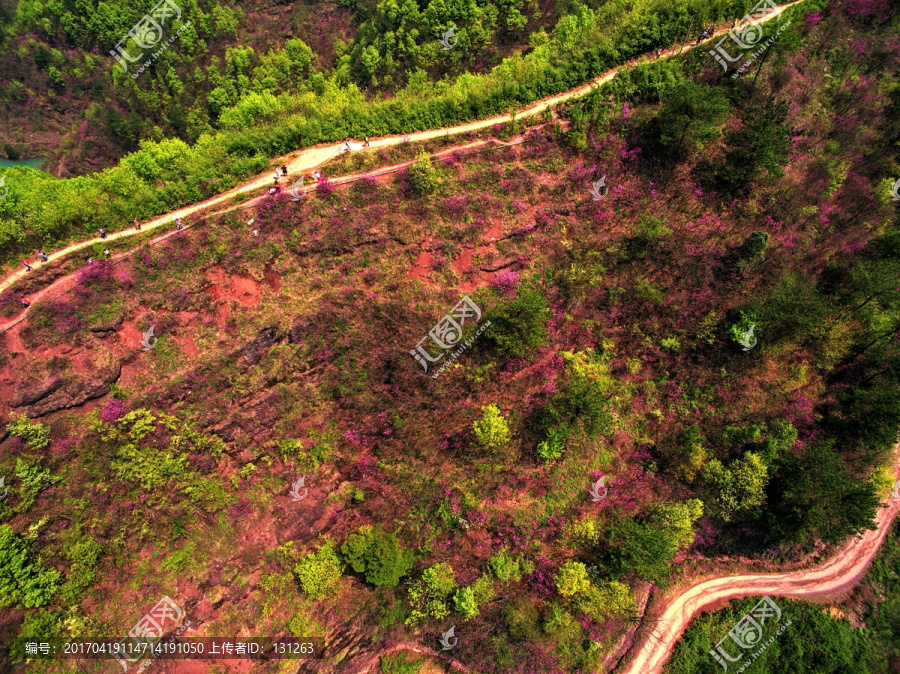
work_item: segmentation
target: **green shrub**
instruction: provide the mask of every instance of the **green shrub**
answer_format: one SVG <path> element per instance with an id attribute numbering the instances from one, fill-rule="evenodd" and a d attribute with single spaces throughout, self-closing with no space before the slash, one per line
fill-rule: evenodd
<path id="1" fill-rule="evenodd" d="M 409 167 L 409 176 L 410 182 L 416 195 L 422 196 L 432 193 L 437 186 L 438 182 L 438 174 L 437 170 L 433 165 L 429 155 L 422 150 L 419 154 L 416 161 Z"/>
<path id="2" fill-rule="evenodd" d="M 7 431 L 12 435 L 21 439 L 31 448 L 37 451 L 41 451 L 50 446 L 50 428 L 38 422 L 31 422 L 26 415 L 22 414 L 13 422 L 6 426 Z"/>
<path id="3" fill-rule="evenodd" d="M 548 437 L 537 445 L 537 453 L 539 457 L 548 462 L 559 458 L 564 452 L 566 448 L 566 442 L 569 436 L 570 432 L 567 426 L 563 425 L 548 430 Z"/>
<path id="4" fill-rule="evenodd" d="M 568 561 L 562 565 L 558 572 L 554 577 L 555 584 L 560 594 L 565 597 L 571 597 L 587 591 L 591 584 L 584 564 L 576 561 Z"/>
<path id="5" fill-rule="evenodd" d="M 490 311 L 491 328 L 482 333 L 488 343 L 492 343 L 500 355 L 506 357 L 524 357 L 528 350 L 545 346 L 548 338 L 547 323 L 550 317 L 549 301 L 531 284 L 523 284 L 519 286 L 517 294 L 514 298 L 503 300 Z"/>
<path id="6" fill-rule="evenodd" d="M 606 363 L 592 351 L 582 352 L 563 352 L 566 375 L 558 393 L 549 401 L 542 414 L 541 425 L 548 430 L 548 438 L 538 448 L 539 455 L 548 460 L 560 456 L 568 439 L 579 429 L 590 439 L 600 434 L 607 434 L 612 431 L 614 423 L 608 399 L 611 395 L 613 385 Z"/>
<path id="7" fill-rule="evenodd" d="M 448 600 L 457 586 L 454 572 L 451 566 L 445 563 L 437 563 L 423 572 L 422 578 L 412 584 L 409 589 L 408 599 L 411 610 L 410 614 L 406 621 L 406 625 L 413 625 L 423 619 L 430 618 L 437 620 L 442 619 L 449 615 Z"/>
<path id="8" fill-rule="evenodd" d="M 498 407 L 492 403 L 482 408 L 482 419 L 473 422 L 473 430 L 477 440 L 480 445 L 489 449 L 497 449 L 510 440 L 510 435 L 508 422 L 502 415 Z"/>
<path id="9" fill-rule="evenodd" d="M 21 482 L 23 489 L 36 493 L 44 489 L 62 481 L 62 476 L 52 476 L 50 470 L 41 466 L 36 463 L 29 463 L 17 457 L 16 464 L 16 475 Z"/>
<path id="10" fill-rule="evenodd" d="M 9 525 L 0 525 L 0 606 L 7 607 L 12 606 L 20 608 L 34 608 L 46 605 L 58 588 L 61 574 L 54 569 L 45 569 L 39 559 L 33 561 L 27 542 L 15 533 Z"/>
<path id="11" fill-rule="evenodd" d="M 376 586 L 389 587 L 396 587 L 401 577 L 407 574 L 413 566 L 413 553 L 399 546 L 396 534 L 388 534 L 379 527 L 374 529 L 368 526 L 360 529 L 359 533 L 350 535 L 340 550 L 345 561 L 349 563 L 355 572 L 364 574 L 367 582 Z"/>
<path id="12" fill-rule="evenodd" d="M 404 653 L 400 653 L 381 657 L 379 666 L 381 674 L 418 674 L 424 663 L 424 659 Z"/>
<path id="13" fill-rule="evenodd" d="M 331 587 L 339 580 L 342 570 L 342 564 L 335 551 L 331 542 L 326 542 L 318 551 L 309 554 L 295 566 L 294 572 L 304 592 L 313 599 L 320 599 L 326 596 Z"/>
<path id="14" fill-rule="evenodd" d="M 488 564 L 489 567 L 501 582 L 508 583 L 511 581 L 519 582 L 521 579 L 521 568 L 520 561 L 507 553 L 507 548 L 503 548 L 489 559 Z"/>
<path id="15" fill-rule="evenodd" d="M 466 620 L 476 617 L 480 612 L 480 606 L 492 600 L 496 595 L 491 577 L 486 574 L 482 574 L 475 582 L 472 586 L 462 588 L 457 591 L 454 596 L 454 605 L 457 612 Z"/>

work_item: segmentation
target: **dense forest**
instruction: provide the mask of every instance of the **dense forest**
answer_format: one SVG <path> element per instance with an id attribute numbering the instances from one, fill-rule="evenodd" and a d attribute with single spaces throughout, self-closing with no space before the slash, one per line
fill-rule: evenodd
<path id="1" fill-rule="evenodd" d="M 75 290 L 24 311 L 14 291 L 0 295 L 0 316 L 26 319 L 0 336 L 0 466 L 10 496 L 0 502 L 0 636 L 9 666 L 22 666 L 20 643 L 37 635 L 121 635 L 161 596 L 172 596 L 207 634 L 289 634 L 324 638 L 333 671 L 349 671 L 360 651 L 436 641 L 452 625 L 459 640 L 452 656 L 478 672 L 584 672 L 616 664 L 616 645 L 657 590 L 738 559 L 797 564 L 869 528 L 893 481 L 891 454 L 900 431 L 900 224 L 890 188 L 900 174 L 900 101 L 896 7 L 883 0 L 809 1 L 784 11 L 789 23 L 748 73 L 733 79 L 704 48 L 641 63 L 543 119 L 518 120 L 484 132 L 485 151 L 419 155 L 411 165 L 339 186 L 325 179 L 302 201 L 274 194 L 252 210 L 207 219 L 155 246 L 144 244 L 123 263 L 67 261 Z M 0 250 L 4 256 L 196 201 L 266 167 L 272 156 L 319 141 L 409 131 L 487 115 L 581 83 L 631 56 L 682 40 L 697 11 L 710 22 L 746 7 L 579 3 L 433 3 L 338 3 L 353 30 L 320 29 L 342 43 L 320 62 L 305 39 L 242 53 L 246 67 L 206 70 L 186 98 L 184 138 L 144 139 L 140 149 L 99 173 L 61 180 L 22 167 L 7 173 L 11 193 L 0 204 Z M 760 671 L 884 671 L 894 661 L 897 541 L 893 536 L 869 578 L 889 599 L 859 598 L 872 640 L 809 604 L 780 602 L 793 624 L 759 662 Z M 670 665 L 671 672 L 719 671 L 708 650 L 758 599 L 754 597 L 693 625 Z M 468 347 L 443 370 L 423 369 L 415 347 L 458 309 L 463 298 L 479 309 L 454 338 Z M 96 47 L 100 28 L 26 2 L 15 17 L 42 27 L 34 40 L 73 41 L 72 53 Z M 430 43 L 452 24 L 476 53 L 445 64 Z M 134 85 L 104 64 L 115 90 L 170 85 L 159 65 Z M 418 671 L 413 658 L 396 654 L 382 660 L 382 672 Z M 265 88 L 279 58 L 304 76 Z M 225 25 L 244 25 L 240 11 L 211 11 Z M 143 352 L 137 342 L 153 326 L 159 341 Z M 225 103 L 215 114 L 209 99 L 219 86 Z M 40 269 L 27 280 L 35 289 L 51 272 Z M 34 657 L 28 671 L 58 671 Z M 530 50 L 504 54 L 527 38 Z M 120 21 L 126 31 L 142 9 Z"/>
<path id="2" fill-rule="evenodd" d="M 220 5 L 207 10 L 184 3 L 181 19 L 170 24 L 173 32 L 189 20 L 193 23 L 135 80 L 108 55 L 149 8 L 133 6 L 109 19 L 110 4 L 79 19 L 53 4 L 22 2 L 16 19 L 4 26 L 0 75 L 3 80 L 7 156 L 16 157 L 27 150 L 15 133 L 47 128 L 47 108 L 61 107 L 59 127 L 78 127 L 62 133 L 49 164 L 55 175 L 79 175 L 63 182 L 23 167 L 6 173 L 10 195 L 0 202 L 0 260 L 11 261 L 21 252 L 54 245 L 104 228 L 109 231 L 218 193 L 261 171 L 272 157 L 321 142 L 414 131 L 480 118 L 573 87 L 632 57 L 685 40 L 700 25 L 742 15 L 751 4 L 705 0 L 699 4 L 661 2 L 611 3 L 595 8 L 583 3 L 563 3 L 563 11 L 536 7 L 526 10 L 536 21 L 528 41 L 504 51 L 510 17 L 525 16 L 509 2 L 502 11 L 493 4 L 435 2 L 422 9 L 410 1 L 358 5 L 355 12 L 325 3 L 298 3 L 298 21 L 319 37 L 286 37 L 282 44 L 268 44 L 277 31 L 256 47 L 237 32 L 243 10 Z M 456 48 L 443 51 L 437 27 L 458 26 Z M 342 16 L 354 39 L 337 37 L 339 21 L 317 16 L 330 10 Z M 32 93 L 22 84 L 42 81 L 47 85 Z M 492 31 L 482 15 L 497 16 L 496 28 Z M 74 170 L 58 171 L 60 162 Z"/>

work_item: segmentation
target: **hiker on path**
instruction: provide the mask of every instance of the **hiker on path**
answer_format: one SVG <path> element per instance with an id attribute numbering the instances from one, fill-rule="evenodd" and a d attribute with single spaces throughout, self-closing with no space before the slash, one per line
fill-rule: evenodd
<path id="1" fill-rule="evenodd" d="M 103 251 L 106 258 L 109 259 L 110 257 L 110 252 L 108 249 L 104 249 L 104 251 Z"/>
<path id="2" fill-rule="evenodd" d="M 657 48 L 656 53 L 656 57 L 658 60 L 661 56 L 662 52 L 661 48 Z"/>
<path id="3" fill-rule="evenodd" d="M 93 263 L 92 257 L 88 256 L 87 259 L 87 263 L 88 265 L 92 265 Z"/>
<path id="4" fill-rule="evenodd" d="M 37 253 L 42 262 L 46 263 L 48 261 L 48 257 L 46 256 L 42 250 L 38 250 Z"/>
<path id="5" fill-rule="evenodd" d="M 28 272 L 32 271 L 33 268 L 32 267 L 27 261 L 23 259 L 21 262 L 26 268 Z"/>
<path id="6" fill-rule="evenodd" d="M 106 239 L 106 235 L 107 236 L 105 231 L 103 228 L 99 228 L 98 231 L 98 233 L 101 239 Z"/>
<path id="7" fill-rule="evenodd" d="M 24 298 L 20 298 L 20 304 L 23 308 L 27 308 L 30 307 L 30 303 L 25 300 Z"/>
<path id="8" fill-rule="evenodd" d="M 134 222 L 135 228 L 136 230 L 140 231 L 141 229 L 141 225 L 138 219 L 134 219 L 133 224 Z"/>
<path id="9" fill-rule="evenodd" d="M 350 140 L 351 139 L 347 138 L 344 144 L 344 148 L 346 152 L 350 152 L 351 151 Z"/>
<path id="10" fill-rule="evenodd" d="M 181 218 L 177 218 L 179 219 L 176 219 L 176 229 L 177 231 L 181 231 L 183 227 L 183 221 Z"/>
<path id="11" fill-rule="evenodd" d="M 369 140 L 367 136 L 365 137 L 364 138 L 364 147 L 369 147 Z"/>
<path id="12" fill-rule="evenodd" d="M 315 181 L 318 182 L 319 182 L 322 176 L 321 172 L 317 171 L 315 171 L 313 175 Z"/>
<path id="13" fill-rule="evenodd" d="M 287 177 L 288 173 L 288 171 L 286 165 L 282 165 L 281 170 L 282 176 Z"/>

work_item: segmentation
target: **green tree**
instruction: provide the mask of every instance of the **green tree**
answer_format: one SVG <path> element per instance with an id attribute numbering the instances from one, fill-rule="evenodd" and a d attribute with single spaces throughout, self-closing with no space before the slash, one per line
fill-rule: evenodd
<path id="1" fill-rule="evenodd" d="M 472 586 L 461 588 L 454 594 L 454 603 L 455 609 L 465 620 L 469 620 L 479 615 L 481 606 L 495 597 L 496 593 L 494 589 L 492 579 L 486 574 L 482 574 Z"/>
<path id="2" fill-rule="evenodd" d="M 871 482 L 851 474 L 838 453 L 826 444 L 818 444 L 809 448 L 801 458 L 790 454 L 784 458 L 770 488 L 767 529 L 771 539 L 778 542 L 795 543 L 817 538 L 826 543 L 836 543 L 875 527 L 874 517 L 879 505 L 879 498 Z"/>
<path id="3" fill-rule="evenodd" d="M 686 149 L 699 149 L 722 134 L 720 129 L 730 113 L 730 106 L 722 87 L 697 84 L 690 81 L 683 81 L 673 86 L 663 99 L 658 118 L 663 146 L 672 151 L 678 156 Z"/>
<path id="4" fill-rule="evenodd" d="M 295 566 L 294 572 L 304 592 L 313 599 L 319 599 L 324 598 L 335 583 L 339 580 L 342 570 L 342 565 L 330 541 L 324 544 L 314 553 L 309 554 Z"/>
<path id="5" fill-rule="evenodd" d="M 425 569 L 421 578 L 410 585 L 408 599 L 411 610 L 410 614 L 406 621 L 406 625 L 413 625 L 422 620 L 428 618 L 439 620 L 449 615 L 448 601 L 457 586 L 454 572 L 451 566 L 445 563 L 439 563 Z"/>
<path id="6" fill-rule="evenodd" d="M 341 548 L 341 552 L 344 558 L 351 566 L 355 572 L 364 574 L 367 582 L 376 586 L 389 587 L 396 587 L 401 577 L 407 574 L 413 566 L 413 553 L 400 547 L 396 534 L 388 534 L 379 527 L 364 526 L 357 534 L 351 534 Z"/>
<path id="7" fill-rule="evenodd" d="M 704 439 L 698 425 L 690 425 L 677 438 L 677 457 L 673 472 L 677 478 L 689 483 L 693 481 L 708 461 L 708 453 L 704 446 Z"/>
<path id="8" fill-rule="evenodd" d="M 508 423 L 506 419 L 495 404 L 490 404 L 482 408 L 482 419 L 473 421 L 473 430 L 477 440 L 480 445 L 489 449 L 497 449 L 510 440 L 510 433 Z"/>
<path id="9" fill-rule="evenodd" d="M 771 177 L 779 177 L 783 175 L 782 167 L 787 164 L 788 154 L 792 144 L 787 123 L 788 103 L 784 101 L 776 102 L 771 95 L 763 106 L 751 106 L 743 113 L 741 129 L 726 133 L 725 142 L 727 148 L 724 167 L 721 174 L 726 183 L 741 193 L 749 189 L 751 180 L 763 169 Z"/>
<path id="10" fill-rule="evenodd" d="M 490 313 L 491 327 L 482 334 L 485 340 L 493 345 L 502 357 L 524 357 L 529 349 L 539 348 L 545 345 L 548 339 L 547 324 L 550 317 L 549 303 L 533 284 L 519 284 L 517 295 L 513 298 L 502 300 Z"/>
<path id="11" fill-rule="evenodd" d="M 738 249 L 738 256 L 742 262 L 749 265 L 762 259 L 768 246 L 770 238 L 768 233 L 755 231 L 751 233 Z"/>
<path id="12" fill-rule="evenodd" d="M 516 558 L 508 554 L 507 548 L 504 547 L 490 558 L 488 562 L 489 567 L 501 582 L 508 583 L 512 581 L 517 582 L 521 580 L 521 568 L 520 561 Z"/>
<path id="13" fill-rule="evenodd" d="M 430 156 L 422 150 L 419 154 L 416 160 L 409 168 L 409 179 L 415 193 L 420 196 L 430 194 L 437 187 L 438 181 L 438 173 L 431 160 Z"/>
<path id="14" fill-rule="evenodd" d="M 568 561 L 561 566 L 558 572 L 554 576 L 554 582 L 559 593 L 565 597 L 572 597 L 576 595 L 587 591 L 591 585 L 585 565 L 583 563 L 575 561 Z"/>
<path id="15" fill-rule="evenodd" d="M 703 477 L 718 493 L 716 503 L 719 516 L 726 521 L 730 521 L 739 513 L 751 511 L 762 505 L 765 500 L 765 490 L 769 479 L 767 467 L 759 455 L 753 452 L 747 452 L 741 459 L 734 461 L 728 469 L 717 459 L 713 459 L 704 470 Z"/>

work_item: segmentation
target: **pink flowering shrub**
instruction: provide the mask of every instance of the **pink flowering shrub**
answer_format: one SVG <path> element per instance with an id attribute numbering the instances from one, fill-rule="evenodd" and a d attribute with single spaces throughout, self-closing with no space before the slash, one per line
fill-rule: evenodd
<path id="1" fill-rule="evenodd" d="M 107 401 L 99 416 L 101 420 L 107 423 L 113 423 L 126 414 L 128 410 L 127 405 L 124 401 L 112 398 Z"/>

